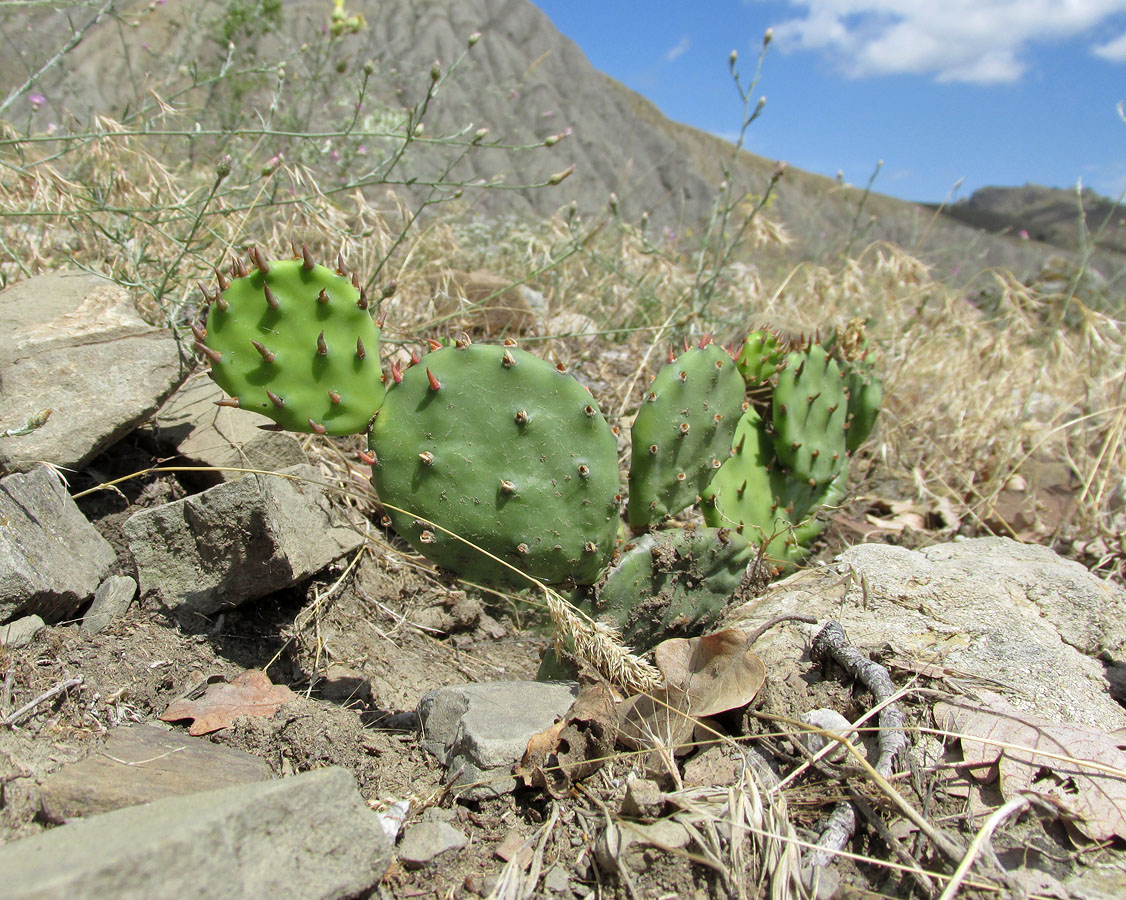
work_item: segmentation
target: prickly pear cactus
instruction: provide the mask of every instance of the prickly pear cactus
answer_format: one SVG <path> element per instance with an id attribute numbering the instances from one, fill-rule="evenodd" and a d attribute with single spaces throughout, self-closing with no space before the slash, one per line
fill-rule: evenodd
<path id="1" fill-rule="evenodd" d="M 882 404 L 883 396 L 883 388 L 882 381 L 876 373 L 874 363 L 865 360 L 847 366 L 845 384 L 848 395 L 848 414 L 846 440 L 847 451 L 851 454 L 863 443 L 872 432 Z"/>
<path id="2" fill-rule="evenodd" d="M 792 477 L 782 469 L 776 457 L 773 443 L 758 412 L 752 408 L 740 420 L 733 444 L 734 454 L 720 469 L 702 496 L 702 508 L 706 522 L 711 526 L 731 528 L 762 549 L 764 559 L 784 570 L 804 558 L 810 545 L 825 526 L 815 515 L 820 508 L 840 501 L 847 479 L 847 468 L 826 485 L 810 486 L 807 481 Z"/>
<path id="3" fill-rule="evenodd" d="M 629 523 L 636 528 L 648 527 L 691 506 L 730 452 L 731 439 L 742 410 L 745 385 L 729 355 L 715 344 L 705 343 L 702 347 L 690 349 L 664 367 L 654 379 L 631 428 L 632 459 L 629 477 Z"/>
<path id="4" fill-rule="evenodd" d="M 230 279 L 220 273 L 217 293 L 205 292 L 209 303 L 205 326 L 194 326 L 198 349 L 211 360 L 211 377 L 232 397 L 224 404 L 254 411 L 273 419 L 280 427 L 289 431 L 337 435 L 363 432 L 383 401 L 385 389 L 381 381 L 379 354 L 380 329 L 370 314 L 365 294 L 340 270 L 334 271 L 313 262 L 306 251 L 297 259 L 268 262 L 252 249 L 252 271 L 236 258 Z"/>
<path id="5" fill-rule="evenodd" d="M 598 589 L 590 611 L 597 617 L 610 619 L 620 628 L 624 641 L 636 651 L 644 651 L 669 637 L 706 630 L 717 622 L 742 582 L 755 552 L 746 539 L 730 529 L 700 528 L 683 529 L 677 528 L 648 533 L 627 544 L 620 559 L 609 571 Z"/>
<path id="6" fill-rule="evenodd" d="M 618 529 L 620 503 L 616 439 L 591 396 L 573 377 L 517 347 L 460 343 L 433 351 L 404 372 L 398 373 L 368 437 L 374 457 L 373 483 L 383 504 L 409 510 L 409 514 L 388 509 L 395 530 L 430 560 L 469 579 L 503 585 L 528 586 L 516 574 L 441 529 L 450 531 L 516 568 L 547 583 L 592 583 L 608 561 Z"/>
<path id="7" fill-rule="evenodd" d="M 758 329 L 748 334 L 736 359 L 736 364 L 748 387 L 754 387 L 763 384 L 770 378 L 785 364 L 786 352 L 784 344 L 774 332 L 768 329 Z"/>
<path id="8" fill-rule="evenodd" d="M 847 463 L 847 451 L 845 435 L 848 410 L 842 373 L 838 365 L 819 344 L 813 344 L 806 350 L 788 354 L 786 367 L 780 373 L 772 398 L 772 416 L 775 452 L 782 463 L 791 469 L 794 477 L 806 482 L 813 487 L 829 482 L 841 472 Z"/>

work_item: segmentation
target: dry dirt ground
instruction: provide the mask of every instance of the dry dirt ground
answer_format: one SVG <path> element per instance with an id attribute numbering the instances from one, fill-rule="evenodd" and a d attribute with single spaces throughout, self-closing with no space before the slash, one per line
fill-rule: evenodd
<path id="1" fill-rule="evenodd" d="M 100 635 L 87 635 L 73 622 L 47 628 L 25 649 L 0 652 L 0 708 L 8 712 L 71 677 L 82 675 L 83 684 L 43 704 L 17 728 L 0 728 L 0 841 L 18 840 L 48 826 L 41 812 L 39 784 L 51 772 L 100 749 L 108 730 L 120 724 L 155 721 L 169 704 L 212 678 L 259 668 L 300 695 L 271 718 L 244 718 L 206 738 L 263 757 L 277 776 L 338 764 L 354 773 L 362 795 L 377 809 L 394 800 L 412 800 L 407 826 L 425 816 L 445 819 L 468 836 L 467 846 L 414 871 L 394 862 L 379 889 L 383 896 L 452 898 L 490 893 L 512 848 L 532 838 L 538 854 L 526 863 L 545 874 L 535 894 L 562 898 L 600 896 L 692 898 L 765 895 L 755 854 L 748 854 L 739 872 L 726 857 L 692 848 L 634 847 L 622 861 L 608 860 L 598 840 L 610 821 L 618 821 L 627 783 L 644 768 L 637 757 L 624 752 L 564 798 L 527 788 L 493 801 L 462 802 L 445 789 L 441 766 L 419 746 L 413 710 L 423 694 L 445 684 L 534 678 L 540 655 L 548 643 L 545 613 L 528 603 L 475 595 L 436 575 L 404 545 L 388 539 L 303 586 L 244 605 L 186 632 L 159 608 L 142 602 Z M 852 720 L 871 707 L 871 698 L 837 672 L 804 671 L 796 661 L 792 672 L 772 674 L 750 710 L 718 723 L 734 735 L 754 735 L 783 760 L 800 761 L 786 742 L 773 738 L 777 717 L 792 717 L 795 709 L 834 708 Z M 119 551 L 119 570 L 130 571 L 119 526 L 135 510 L 174 499 L 192 490 L 172 475 L 149 475 L 79 500 L 82 510 Z M 995 850 L 1008 863 L 1034 858 L 1064 878 L 1083 854 L 1058 827 L 1033 819 L 996 837 Z M 974 830 L 995 797 L 949 789 L 940 776 L 906 777 L 902 786 L 933 821 Z M 834 802 L 845 798 L 845 784 L 828 775 L 812 775 L 787 790 L 786 798 L 798 838 L 811 840 Z M 838 896 L 907 896 L 915 885 L 908 875 L 844 859 L 836 865 L 846 885 Z M 154 462 L 141 445 L 130 438 L 71 480 L 75 490 L 134 471 Z M 884 799 L 872 790 L 851 852 L 885 859 L 889 852 L 880 832 L 893 818 Z M 735 775 L 735 759 L 715 749 L 681 761 L 686 785 L 721 784 Z M 692 820 L 705 837 L 716 825 L 705 810 Z M 929 724 L 927 709 L 906 707 L 908 721 Z M 915 842 L 919 861 L 933 865 L 924 842 Z"/>

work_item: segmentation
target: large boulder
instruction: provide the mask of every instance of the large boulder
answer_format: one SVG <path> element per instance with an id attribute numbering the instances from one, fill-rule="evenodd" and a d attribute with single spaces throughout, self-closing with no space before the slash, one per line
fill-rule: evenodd
<path id="1" fill-rule="evenodd" d="M 909 666 L 936 664 L 953 678 L 999 689 L 1018 708 L 1054 721 L 1082 724 L 1108 731 L 1126 727 L 1126 710 L 1112 698 L 1106 667 L 1126 655 L 1126 591 L 1096 578 L 1079 564 L 1062 558 L 1047 548 L 994 537 L 945 543 L 918 550 L 870 543 L 849 548 L 828 566 L 811 569 L 771 586 L 764 595 L 730 612 L 724 624 L 751 630 L 776 616 L 794 613 L 840 621 L 852 643 L 866 653 L 878 652 Z M 770 672 L 783 673 L 808 654 L 809 637 L 818 627 L 779 625 L 767 631 L 754 645 Z"/>

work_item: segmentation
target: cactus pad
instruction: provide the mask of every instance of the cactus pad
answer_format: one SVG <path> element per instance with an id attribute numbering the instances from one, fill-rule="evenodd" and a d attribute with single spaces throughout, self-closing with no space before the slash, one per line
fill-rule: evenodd
<path id="1" fill-rule="evenodd" d="M 745 538 L 731 530 L 709 528 L 677 529 L 650 532 L 627 545 L 621 558 L 609 571 L 590 610 L 597 618 L 609 618 L 620 628 L 624 641 L 637 652 L 647 650 L 666 638 L 707 629 L 716 623 L 742 582 L 755 553 Z"/>
<path id="2" fill-rule="evenodd" d="M 467 578 L 502 585 L 528 586 L 519 576 L 441 529 L 446 529 L 534 578 L 550 583 L 593 583 L 607 562 L 617 534 L 620 502 L 616 438 L 588 392 L 573 378 L 540 359 L 514 347 L 459 343 L 458 347 L 437 349 L 401 374 L 401 382 L 391 388 L 368 437 L 375 459 L 372 481 L 398 533 L 430 560 Z"/>
<path id="3" fill-rule="evenodd" d="M 838 365 L 820 345 L 814 344 L 804 351 L 796 351 L 789 354 L 786 366 L 779 375 L 772 399 L 772 415 L 774 434 L 774 448 L 779 460 L 791 469 L 794 477 L 814 487 L 829 482 L 839 474 L 847 463 L 845 434 L 848 410 L 842 373 Z"/>
<path id="4" fill-rule="evenodd" d="M 758 413 L 752 408 L 740 419 L 734 441 L 735 453 L 720 469 L 704 493 L 702 506 L 706 522 L 711 526 L 731 528 L 762 548 L 764 558 L 784 569 L 806 556 L 808 546 L 823 530 L 823 523 L 815 517 L 821 507 L 839 502 L 847 476 L 847 467 L 825 486 L 812 487 L 806 482 L 791 477 L 782 471 L 775 457 L 773 444 Z"/>
<path id="5" fill-rule="evenodd" d="M 728 456 L 735 427 L 742 412 L 745 384 L 729 355 L 712 343 L 689 350 L 658 372 L 635 419 L 632 430 L 632 459 L 629 481 L 630 496 L 629 521 L 634 528 L 647 527 L 690 506 Z"/>
<path id="6" fill-rule="evenodd" d="M 759 329 L 748 334 L 736 359 L 736 365 L 750 388 L 764 383 L 785 364 L 786 354 L 783 343 L 774 332 L 768 329 Z"/>
<path id="7" fill-rule="evenodd" d="M 197 346 L 211 361 L 211 377 L 234 399 L 227 403 L 268 416 L 285 430 L 338 435 L 363 432 L 383 401 L 385 389 L 381 381 L 379 354 L 380 328 L 373 320 L 361 291 L 344 275 L 313 263 L 308 257 L 267 263 L 252 253 L 256 267 L 249 271 L 237 260 L 232 281 L 220 275 L 219 292 L 210 296 L 206 328 L 196 330 Z"/>

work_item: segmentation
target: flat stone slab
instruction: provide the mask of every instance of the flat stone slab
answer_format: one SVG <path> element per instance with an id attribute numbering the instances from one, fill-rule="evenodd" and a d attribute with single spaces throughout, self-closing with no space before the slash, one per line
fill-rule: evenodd
<path id="1" fill-rule="evenodd" d="M 188 896 L 200 900 L 260 900 L 271 896 L 292 900 L 340 900 L 362 894 L 376 885 L 390 862 L 391 848 L 377 817 L 358 793 L 351 773 L 334 766 L 286 778 L 168 798 L 82 819 L 0 847 L 0 884 L 3 895 L 24 900 L 177 900 Z"/>
<path id="2" fill-rule="evenodd" d="M 94 593 L 116 559 L 112 547 L 87 520 L 71 498 L 60 478 L 47 466 L 39 466 L 30 472 L 14 474 L 0 480 L 0 587 L 0 622 L 24 615 L 37 615 L 47 622 L 55 622 L 72 615 Z"/>
<path id="3" fill-rule="evenodd" d="M 770 586 L 764 595 L 732 611 L 722 624 L 750 630 L 776 616 L 791 613 L 815 616 L 820 625 L 781 625 L 768 630 L 754 645 L 770 672 L 783 673 L 808 656 L 809 640 L 826 620 L 840 621 L 852 643 L 866 653 L 876 649 L 912 664 L 934 664 L 957 678 L 1002 693 L 1017 708 L 1060 722 L 1083 724 L 1110 732 L 1126 727 L 1126 711 L 1112 698 L 1105 667 L 1093 656 L 1105 652 L 1121 659 L 1126 625 L 1126 592 L 1091 575 L 1086 569 L 1044 547 L 993 537 L 952 542 L 917 550 L 882 544 L 865 544 L 847 549 L 832 564 L 806 571 Z M 850 571 L 865 577 L 867 592 L 860 584 Z"/>
<path id="4" fill-rule="evenodd" d="M 61 822 L 78 817 L 94 815 L 167 797 L 185 795 L 228 786 L 267 780 L 273 776 L 267 761 L 243 751 L 146 724 L 118 727 L 111 731 L 105 745 L 80 761 L 65 766 L 48 777 L 40 787 L 43 812 L 48 821 Z"/>
<path id="5" fill-rule="evenodd" d="M 199 473 L 198 481 L 211 485 L 240 478 L 243 474 L 229 469 L 255 469 L 273 471 L 309 462 L 298 438 L 286 432 L 264 431 L 257 426 L 270 423 L 269 419 L 251 412 L 216 406 L 215 401 L 225 398 L 226 394 L 210 379 L 202 375 L 188 380 L 157 413 L 150 428 L 153 438 L 163 447 L 174 448 L 184 463 L 216 468 L 215 472 Z"/>
<path id="6" fill-rule="evenodd" d="M 422 821 L 409 827 L 405 832 L 399 846 L 398 855 L 400 861 L 406 868 L 419 868 L 431 862 L 444 853 L 461 849 L 467 842 L 466 835 L 447 823 L 436 821 Z"/>
<path id="7" fill-rule="evenodd" d="M 290 467 L 275 475 L 250 475 L 237 481 L 220 484 L 201 493 L 137 513 L 124 523 L 123 529 L 136 562 L 141 593 L 154 595 L 179 615 L 207 615 L 293 585 L 362 545 L 363 538 L 330 503 L 322 487 L 320 473 L 310 465 Z"/>
<path id="8" fill-rule="evenodd" d="M 577 695 L 578 686 L 572 682 L 491 682 L 444 687 L 431 691 L 422 698 L 417 709 L 422 731 L 422 746 L 439 759 L 450 772 L 461 771 L 452 784 L 466 786 L 456 794 L 469 799 L 480 800 L 505 794 L 517 787 L 512 768 L 522 757 L 532 736 L 546 729 L 567 712 Z"/>
<path id="9" fill-rule="evenodd" d="M 153 413 L 187 375 L 193 363 L 169 329 L 156 328 L 143 320 L 125 288 L 87 273 L 64 271 L 31 277 L 0 292 L 0 332 L 6 336 L 0 351 L 0 431 L 20 427 L 29 417 L 47 408 L 53 411 L 45 424 L 29 433 L 0 440 L 0 471 L 26 471 L 42 460 L 72 468 L 80 468 L 101 451 L 123 437 Z"/>

